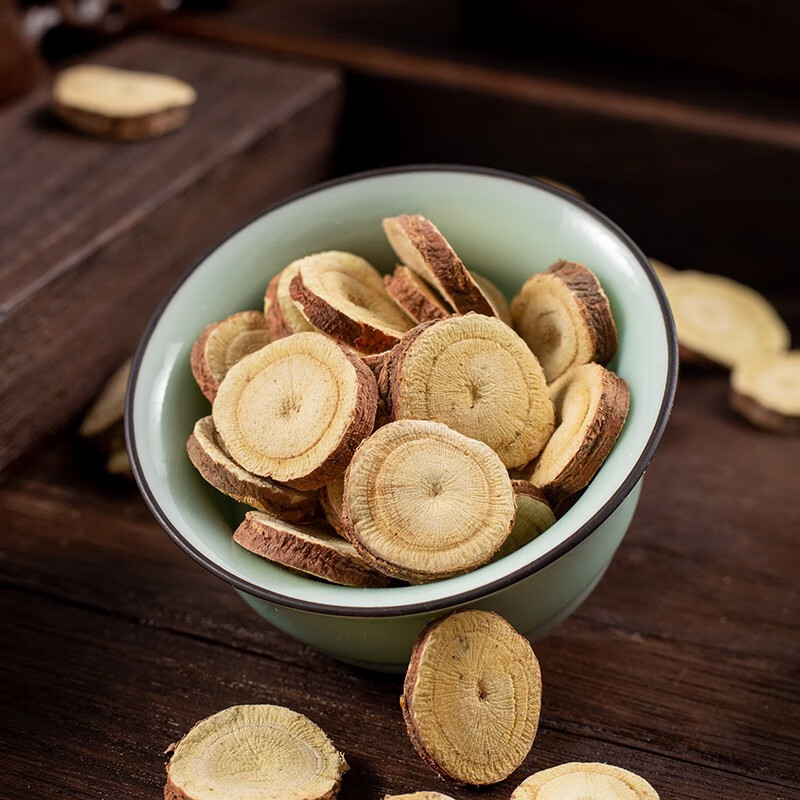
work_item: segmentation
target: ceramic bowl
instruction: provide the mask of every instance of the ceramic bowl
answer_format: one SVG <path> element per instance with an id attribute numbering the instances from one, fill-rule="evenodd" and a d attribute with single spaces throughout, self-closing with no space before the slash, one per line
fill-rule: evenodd
<path id="1" fill-rule="evenodd" d="M 279 203 L 227 239 L 179 282 L 154 315 L 135 357 L 127 398 L 126 433 L 135 475 L 145 499 L 163 528 L 186 553 L 237 590 L 256 612 L 283 631 L 339 659 L 381 670 L 404 670 L 414 637 L 429 620 L 455 608 L 472 607 L 497 611 L 533 640 L 572 613 L 598 583 L 628 528 L 639 497 L 643 474 L 661 438 L 671 407 L 676 384 L 677 348 L 672 318 L 658 280 L 645 257 L 618 227 L 583 201 L 544 183 L 492 170 L 451 166 L 421 166 L 374 171 L 325 183 Z M 434 220 L 467 265 L 496 282 L 510 298 L 528 277 L 562 257 L 584 263 L 596 272 L 608 296 L 620 334 L 619 351 L 611 365 L 630 385 L 632 400 L 628 420 L 611 454 L 579 500 L 556 524 L 528 545 L 498 561 L 461 576 L 425 585 L 372 589 L 342 587 L 300 576 L 248 552 L 232 542 L 231 534 L 246 510 L 206 484 L 190 463 L 183 446 L 197 419 L 210 413 L 209 405 L 196 387 L 189 366 L 190 348 L 204 325 L 240 310 L 261 308 L 267 281 L 293 259 L 318 251 L 335 249 L 355 252 L 387 272 L 396 260 L 382 233 L 381 218 L 401 213 L 421 213 Z"/>

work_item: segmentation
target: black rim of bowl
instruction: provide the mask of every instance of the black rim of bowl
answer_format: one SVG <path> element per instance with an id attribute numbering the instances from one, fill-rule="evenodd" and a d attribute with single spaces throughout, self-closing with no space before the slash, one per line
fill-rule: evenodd
<path id="1" fill-rule="evenodd" d="M 665 293 L 650 263 L 630 237 L 602 213 L 575 195 L 542 181 L 493 168 L 440 164 L 423 164 L 368 170 L 320 183 L 300 191 L 274 204 L 238 228 L 193 265 L 176 283 L 162 301 L 148 323 L 133 359 L 125 403 L 125 436 L 135 478 L 147 505 L 161 526 L 177 545 L 212 573 L 245 593 L 286 607 L 319 614 L 355 617 L 391 617 L 426 613 L 450 608 L 488 596 L 512 585 L 554 562 L 580 544 L 615 511 L 643 475 L 661 439 L 670 415 L 677 385 L 678 363 L 678 343 L 674 323 Z M 143 474 L 133 427 L 133 405 L 140 366 L 152 334 L 168 304 L 186 280 L 209 255 L 251 223 L 276 209 L 321 190 L 369 178 L 412 172 L 449 172 L 486 175 L 533 186 L 562 198 L 591 215 L 618 237 L 635 256 L 654 288 L 661 310 L 667 337 L 668 350 L 667 375 L 659 414 L 643 451 L 621 485 L 589 519 L 559 544 L 536 559 L 494 581 L 431 601 L 413 602 L 400 605 L 360 607 L 334 605 L 291 597 L 248 582 L 220 567 L 190 544 L 172 523 L 156 500 Z"/>

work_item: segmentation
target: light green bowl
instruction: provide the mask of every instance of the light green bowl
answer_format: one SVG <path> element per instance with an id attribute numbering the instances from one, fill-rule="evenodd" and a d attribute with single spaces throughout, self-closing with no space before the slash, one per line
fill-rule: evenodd
<path id="1" fill-rule="evenodd" d="M 643 473 L 659 442 L 671 408 L 676 383 L 677 345 L 668 305 L 648 261 L 623 232 L 590 206 L 551 186 L 510 174 L 477 168 L 424 166 L 377 171 L 334 181 L 289 198 L 234 234 L 184 277 L 156 313 L 136 354 L 127 399 L 126 430 L 133 469 L 144 497 L 166 532 L 192 557 L 236 588 L 255 611 L 280 629 L 337 658 L 381 670 L 404 670 L 414 638 L 430 619 L 452 609 L 467 606 L 497 611 L 531 638 L 539 637 L 568 615 L 587 597 L 606 569 L 629 524 L 638 500 Z M 610 366 L 629 382 L 632 398 L 627 424 L 607 460 L 578 502 L 545 533 L 513 554 L 465 575 L 425 585 L 366 590 L 332 585 L 284 570 L 234 544 L 230 535 L 246 510 L 208 486 L 192 466 L 183 448 L 197 418 L 209 414 L 209 405 L 194 384 L 189 365 L 190 348 L 204 325 L 239 310 L 261 308 L 267 281 L 293 259 L 315 252 L 335 249 L 355 252 L 385 271 L 394 267 L 395 258 L 382 233 L 381 218 L 401 213 L 421 213 L 434 220 L 468 266 L 493 280 L 511 297 L 528 277 L 562 257 L 584 263 L 596 272 L 608 294 L 620 334 L 619 353 Z"/>

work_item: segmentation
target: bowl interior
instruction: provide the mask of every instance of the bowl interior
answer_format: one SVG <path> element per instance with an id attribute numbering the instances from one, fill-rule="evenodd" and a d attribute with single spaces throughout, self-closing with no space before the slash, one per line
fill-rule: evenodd
<path id="1" fill-rule="evenodd" d="M 280 205 L 240 230 L 209 255 L 183 282 L 161 310 L 141 347 L 129 398 L 129 431 L 137 476 L 155 512 L 172 536 L 207 566 L 245 590 L 294 605 L 384 609 L 434 603 L 494 582 L 551 552 L 603 510 L 640 461 L 657 424 L 668 385 L 670 348 L 667 325 L 652 277 L 635 248 L 597 213 L 558 190 L 499 173 L 444 168 L 370 174 L 327 186 Z M 400 213 L 420 213 L 432 218 L 468 266 L 495 281 L 510 299 L 530 274 L 543 270 L 560 257 L 581 262 L 595 270 L 609 298 L 620 335 L 619 352 L 610 366 L 629 382 L 632 398 L 628 422 L 609 457 L 579 501 L 553 527 L 519 551 L 469 574 L 421 586 L 369 589 L 335 586 L 288 572 L 233 544 L 231 534 L 246 509 L 221 495 L 202 480 L 189 461 L 183 446 L 197 419 L 210 413 L 210 406 L 194 384 L 188 362 L 192 344 L 205 324 L 243 309 L 261 309 L 267 281 L 293 259 L 321 250 L 346 250 L 362 255 L 384 272 L 394 268 L 395 258 L 382 233 L 381 218 Z"/>

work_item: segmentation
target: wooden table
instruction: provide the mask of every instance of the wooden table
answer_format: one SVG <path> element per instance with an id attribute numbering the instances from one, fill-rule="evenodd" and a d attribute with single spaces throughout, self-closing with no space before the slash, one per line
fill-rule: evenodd
<path id="1" fill-rule="evenodd" d="M 438 787 L 457 798 L 506 798 L 521 779 L 534 770 L 573 760 L 605 760 L 640 772 L 668 799 L 789 800 L 800 796 L 800 602 L 798 595 L 800 516 L 800 442 L 755 431 L 727 411 L 727 381 L 721 373 L 684 372 L 671 424 L 647 477 L 639 511 L 607 575 L 591 598 L 563 626 L 535 646 L 544 674 L 544 699 L 540 732 L 526 764 L 505 783 L 482 791 L 445 787 L 420 761 L 405 735 L 398 702 L 402 679 L 343 666 L 272 629 L 245 606 L 232 590 L 180 552 L 157 526 L 133 487 L 104 476 L 95 457 L 75 439 L 75 412 L 121 345 L 136 338 L 131 324 L 102 350 L 107 363 L 74 393 L 70 428 L 37 445 L 5 472 L 0 481 L 0 576 L 2 787 L 3 800 L 158 797 L 163 783 L 163 750 L 198 719 L 233 703 L 268 702 L 289 705 L 322 725 L 352 764 L 341 794 L 342 800 L 379 799 L 385 793 Z M 746 142 L 729 151 L 704 134 L 659 129 L 658 138 L 603 111 L 602 124 L 624 140 L 630 163 L 618 185 L 613 168 L 575 163 L 595 129 L 592 115 L 576 116 L 562 135 L 540 139 L 557 177 L 585 169 L 586 180 L 614 217 L 629 212 L 633 233 L 684 263 L 724 271 L 732 256 L 742 275 L 776 296 L 796 336 L 800 330 L 800 290 L 776 258 L 755 261 L 756 244 L 786 255 L 786 229 L 772 211 L 764 209 L 758 242 L 737 235 L 736 224 L 712 213 L 713 192 L 707 188 L 708 204 L 665 226 L 655 191 L 647 191 L 641 165 L 660 166 L 648 144 L 657 141 L 676 156 L 661 170 L 691 173 L 695 163 L 713 163 L 715 174 L 728 175 L 738 160 L 756 166 L 800 165 L 795 147 Z M 535 93 L 513 100 L 531 110 L 525 148 L 505 152 L 503 166 L 524 170 L 537 147 L 538 120 L 552 117 Z M 219 171 L 225 186 L 237 184 L 230 170 L 249 165 L 262 151 L 242 147 Z M 159 243 L 129 225 L 120 241 L 147 254 Z M 729 242 L 690 226 L 697 216 L 735 237 Z M 493 159 L 492 153 L 476 140 L 464 160 Z M 363 107 L 351 109 L 345 132 L 354 128 Z M 422 145 L 425 131 L 409 129 L 408 141 Z M 243 205 L 263 202 L 255 186 Z M 355 75 L 356 98 L 370 97 Z M 175 200 L 177 211 L 191 219 L 191 208 Z M 403 149 L 384 154 L 387 161 L 405 157 Z M 715 242 L 700 253 L 697 243 Z M 390 85 L 379 96 L 392 97 Z"/>

